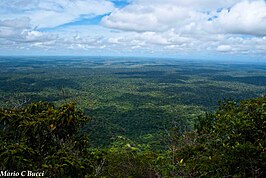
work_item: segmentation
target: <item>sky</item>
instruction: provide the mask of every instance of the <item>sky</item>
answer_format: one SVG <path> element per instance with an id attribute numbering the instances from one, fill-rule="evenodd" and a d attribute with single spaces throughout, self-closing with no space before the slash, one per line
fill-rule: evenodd
<path id="1" fill-rule="evenodd" d="M 55 0 L 0 0 L 0 55 L 65 55 L 110 56 L 148 56 L 190 58 L 196 58 L 261 59 L 266 60 L 266 0 L 260 0 Z"/>

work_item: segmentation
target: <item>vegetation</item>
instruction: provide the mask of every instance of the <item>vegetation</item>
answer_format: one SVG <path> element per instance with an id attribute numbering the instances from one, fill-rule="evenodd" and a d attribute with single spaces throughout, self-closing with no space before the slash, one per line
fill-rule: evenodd
<path id="1" fill-rule="evenodd" d="M 110 178 L 125 177 L 143 178 L 182 177 L 266 177 L 266 137 L 265 120 L 266 100 L 265 96 L 266 86 L 266 63 L 234 64 L 229 62 L 160 60 L 152 59 L 134 59 L 71 57 L 13 57 L 0 57 L 0 68 L 0 170 L 18 171 L 29 170 L 36 172 L 44 172 L 46 177 L 106 177 Z"/>
<path id="2" fill-rule="evenodd" d="M 7 108 L 19 107 L 32 102 L 50 102 L 58 106 L 62 104 L 74 101 L 79 109 L 83 110 L 93 120 L 84 128 L 91 136 L 91 144 L 95 147 L 107 147 L 119 136 L 123 136 L 141 144 L 153 143 L 162 146 L 161 138 L 167 137 L 167 130 L 174 126 L 181 125 L 183 131 L 192 130 L 195 119 L 206 111 L 217 109 L 217 101 L 230 98 L 236 101 L 260 96 L 266 93 L 266 63 L 237 64 L 221 61 L 217 62 L 161 59 L 124 58 L 70 57 L 0 57 L 0 107 Z"/>
<path id="3" fill-rule="evenodd" d="M 20 109 L 10 109 L 0 110 L 1 135 L 0 160 L 1 158 L 0 169 L 2 170 L 15 171 L 22 171 L 29 170 L 37 172 L 41 170 L 45 172 L 45 176 L 52 177 L 63 177 L 66 175 L 75 175 L 78 177 L 82 177 L 88 173 L 93 172 L 90 163 L 90 156 L 86 148 L 88 147 L 88 140 L 87 136 L 81 133 L 79 129 L 88 119 L 83 113 L 75 109 L 73 102 L 55 109 L 53 105 L 46 103 L 36 103 Z"/>
<path id="4" fill-rule="evenodd" d="M 261 98 L 243 101 L 238 105 L 236 102 L 229 101 L 224 103 L 221 103 L 219 109 L 213 114 L 208 114 L 204 117 L 201 117 L 194 132 L 184 134 L 177 138 L 177 143 L 179 144 L 174 145 L 177 161 L 176 163 L 183 172 L 182 176 L 189 177 L 200 177 L 204 176 L 215 177 L 266 177 L 266 97 Z"/>
<path id="5" fill-rule="evenodd" d="M 57 108 L 50 104 L 44 103 L 32 104 L 20 109 L 5 109 L 0 110 L 1 133 L 0 168 L 3 170 L 20 171 L 29 169 L 33 171 L 45 171 L 45 176 L 52 177 L 133 177 L 139 178 L 156 177 L 266 177 L 266 97 L 244 101 L 239 104 L 231 101 L 221 103 L 219 108 L 214 114 L 207 114 L 199 119 L 194 131 L 181 133 L 178 127 L 171 130 L 168 140 L 168 150 L 154 151 L 150 148 L 150 145 L 139 145 L 130 140 L 123 137 L 118 137 L 111 147 L 98 149 L 90 147 L 87 135 L 81 131 L 81 126 L 89 120 L 83 113 L 76 109 L 74 104 L 70 103 Z"/>

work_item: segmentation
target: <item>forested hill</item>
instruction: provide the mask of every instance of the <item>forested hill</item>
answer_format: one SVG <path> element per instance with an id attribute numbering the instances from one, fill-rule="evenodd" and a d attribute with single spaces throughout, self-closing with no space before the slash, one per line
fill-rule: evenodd
<path id="1" fill-rule="evenodd" d="M 94 148 L 90 146 L 90 140 L 88 134 L 84 132 L 83 127 L 91 119 L 80 110 L 76 108 L 75 104 L 70 103 L 57 107 L 52 104 L 40 102 L 31 104 L 21 108 L 7 109 L 0 109 L 0 140 L 1 144 L 0 149 L 0 168 L 6 175 L 5 171 L 18 172 L 29 170 L 38 173 L 44 173 L 45 177 L 63 178 L 68 177 L 131 177 L 138 178 L 183 177 L 266 177 L 266 96 L 261 98 L 246 100 L 239 103 L 229 101 L 220 103 L 219 107 L 214 113 L 210 113 L 196 120 L 194 130 L 187 132 L 180 132 L 180 128 L 176 127 L 169 130 L 164 142 L 168 149 L 154 151 L 151 144 L 141 145 L 134 142 L 125 137 L 120 136 L 116 139 L 112 140 L 112 144 L 107 148 Z"/>

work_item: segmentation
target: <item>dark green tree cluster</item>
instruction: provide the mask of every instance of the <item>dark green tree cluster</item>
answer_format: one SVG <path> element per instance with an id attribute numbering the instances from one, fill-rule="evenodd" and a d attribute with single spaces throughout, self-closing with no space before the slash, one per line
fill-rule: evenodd
<path id="1" fill-rule="evenodd" d="M 23 171 L 27 170 L 36 171 L 44 171 L 46 177 L 66 177 L 70 175 L 75 175 L 78 177 L 83 177 L 92 173 L 93 169 L 91 156 L 86 148 L 88 148 L 88 137 L 79 131 L 82 125 L 88 121 L 88 118 L 80 111 L 75 108 L 75 104 L 70 103 L 57 108 L 51 104 L 45 103 L 36 103 L 20 109 L 0 109 L 0 124 L 1 128 L 0 133 L 0 140 L 1 144 L 0 149 L 0 170 L 17 171 Z"/>
<path id="2" fill-rule="evenodd" d="M 186 177 L 266 177 L 266 97 L 265 97 L 243 101 L 239 104 L 229 101 L 221 103 L 219 108 L 214 114 L 208 114 L 204 117 L 200 118 L 195 131 L 181 136 L 177 137 L 178 143 L 172 147 L 176 147 L 175 152 L 175 164 L 178 169 L 177 174 Z"/>

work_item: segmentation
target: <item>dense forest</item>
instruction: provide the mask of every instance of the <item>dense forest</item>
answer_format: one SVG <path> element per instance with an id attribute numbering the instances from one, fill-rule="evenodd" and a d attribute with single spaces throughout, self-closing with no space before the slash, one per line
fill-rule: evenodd
<path id="1" fill-rule="evenodd" d="M 125 138 L 121 137 L 117 140 L 108 148 L 91 148 L 88 134 L 82 130 L 82 126 L 91 119 L 87 117 L 71 103 L 58 107 L 48 103 L 39 103 L 31 104 L 22 108 L 0 110 L 1 134 L 0 160 L 0 170 L 19 171 L 30 170 L 34 172 L 38 172 L 43 171 L 46 177 L 134 177 L 138 178 L 159 177 L 266 177 L 266 97 L 248 100 L 238 103 L 230 101 L 221 103 L 217 111 L 200 118 L 195 125 L 195 130 L 188 132 L 180 132 L 178 126 L 169 131 L 168 144 L 167 142 L 168 149 L 159 151 L 153 151 L 150 145 L 140 146 Z"/>
<path id="2" fill-rule="evenodd" d="M 126 58 L 50 57 L 0 57 L 0 65 L 0 161 L 0 170 L 19 171 L 30 170 L 39 174 L 44 173 L 45 177 L 132 177 L 136 178 L 187 177 L 266 177 L 266 99 L 265 95 L 266 87 L 266 64 L 262 62 L 244 63 L 234 63 L 226 61 L 203 61 L 189 60 Z"/>
<path id="3" fill-rule="evenodd" d="M 91 134 L 91 144 L 95 147 L 102 147 L 109 146 L 119 136 L 125 137 L 141 144 L 153 143 L 154 147 L 163 145 L 164 137 L 168 135 L 167 130 L 178 125 L 185 131 L 193 129 L 194 121 L 205 112 L 217 109 L 217 102 L 226 99 L 231 99 L 235 101 L 263 96 L 266 90 L 266 63 L 242 63 L 222 61 L 176 60 L 171 59 L 137 58 L 83 57 L 0 57 L 0 107 L 5 108 L 19 107 L 34 102 L 48 102 L 59 106 L 65 103 L 73 102 L 77 103 L 77 107 L 85 112 L 92 120 L 83 129 Z"/>

